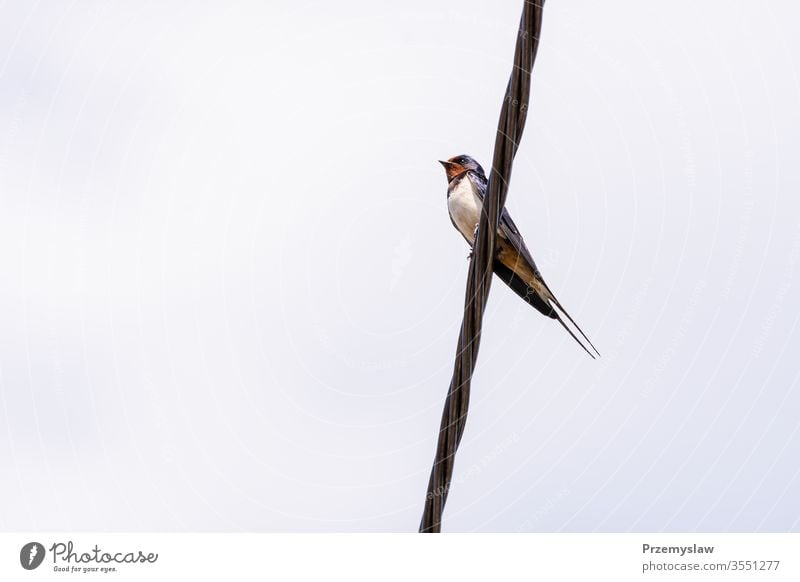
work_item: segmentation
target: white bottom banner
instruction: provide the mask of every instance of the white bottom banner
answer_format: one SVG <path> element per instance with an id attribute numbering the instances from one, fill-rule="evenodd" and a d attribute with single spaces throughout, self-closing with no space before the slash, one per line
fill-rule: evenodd
<path id="1" fill-rule="evenodd" d="M 584 580 L 735 580 L 800 581 L 800 534 L 308 534 L 212 534 L 0 533 L 0 580 L 156 580 L 223 579 L 235 581 L 260 580 L 322 580 L 326 581 L 425 580 L 579 581 Z"/>

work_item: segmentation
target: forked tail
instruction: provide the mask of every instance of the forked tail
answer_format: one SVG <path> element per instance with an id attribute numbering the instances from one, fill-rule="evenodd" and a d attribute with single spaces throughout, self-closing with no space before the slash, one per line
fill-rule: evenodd
<path id="1" fill-rule="evenodd" d="M 580 327 L 563 307 L 550 290 L 545 283 L 545 288 L 549 295 L 548 299 L 552 302 L 561 313 L 559 313 L 554 310 L 555 317 L 564 328 L 579 345 L 594 359 L 596 359 L 596 357 L 578 337 L 569 326 L 567 326 L 561 316 L 562 313 L 576 329 L 585 341 L 592 349 L 598 357 L 601 355 Z"/>

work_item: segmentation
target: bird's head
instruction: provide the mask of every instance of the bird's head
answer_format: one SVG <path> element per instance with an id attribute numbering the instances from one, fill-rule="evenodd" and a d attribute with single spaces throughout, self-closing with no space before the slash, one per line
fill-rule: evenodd
<path id="1" fill-rule="evenodd" d="M 448 182 L 457 177 L 469 171 L 475 172 L 481 176 L 485 177 L 484 171 L 480 164 L 471 157 L 467 155 L 459 155 L 451 158 L 446 161 L 439 161 L 444 167 L 447 176 Z"/>

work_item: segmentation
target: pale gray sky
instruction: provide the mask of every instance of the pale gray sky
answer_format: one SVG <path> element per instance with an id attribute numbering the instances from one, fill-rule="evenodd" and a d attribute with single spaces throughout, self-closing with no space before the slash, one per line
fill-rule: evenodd
<path id="1" fill-rule="evenodd" d="M 489 166 L 497 117 L 509 71 L 521 2 L 409 2 L 266 3 L 12 2 L 0 6 L 0 478 L 0 530 L 412 531 L 417 528 L 460 323 L 468 249 L 446 216 L 444 175 L 436 160 L 467 152 Z M 532 106 L 507 204 L 550 285 L 605 357 L 592 362 L 563 331 L 497 283 L 492 290 L 467 427 L 445 516 L 445 531 L 800 531 L 799 316 L 800 298 L 800 48 L 798 3 L 678 0 L 673 3 L 548 1 L 534 82 Z"/>

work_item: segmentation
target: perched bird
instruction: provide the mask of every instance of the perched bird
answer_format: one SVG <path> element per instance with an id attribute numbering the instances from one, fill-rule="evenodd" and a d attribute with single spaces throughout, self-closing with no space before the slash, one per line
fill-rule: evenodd
<path id="1" fill-rule="evenodd" d="M 509 213 L 503 209 L 498 229 L 493 269 L 494 273 L 525 301 L 549 318 L 556 319 L 591 357 L 596 357 L 561 318 L 562 313 L 599 357 L 599 353 L 585 334 L 561 305 L 545 282 Z M 444 167 L 448 181 L 447 197 L 449 214 L 453 224 L 472 248 L 477 229 L 488 180 L 481 165 L 468 155 L 460 155 L 441 162 Z"/>

